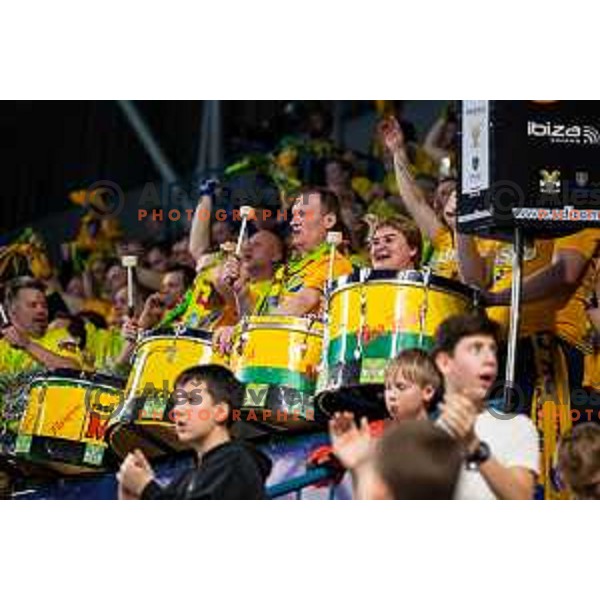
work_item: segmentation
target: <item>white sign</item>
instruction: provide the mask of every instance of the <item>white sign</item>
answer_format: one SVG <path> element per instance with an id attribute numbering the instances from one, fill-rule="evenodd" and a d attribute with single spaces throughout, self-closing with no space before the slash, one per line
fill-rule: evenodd
<path id="1" fill-rule="evenodd" d="M 462 172 L 462 194 L 473 195 L 489 188 L 489 138 L 488 134 L 489 128 L 489 102 L 484 100 L 465 100 L 462 104 L 462 154 L 461 158 Z"/>

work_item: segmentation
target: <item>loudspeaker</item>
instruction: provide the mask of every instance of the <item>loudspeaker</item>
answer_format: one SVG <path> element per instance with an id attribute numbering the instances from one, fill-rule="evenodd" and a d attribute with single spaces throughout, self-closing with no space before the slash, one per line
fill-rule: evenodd
<path id="1" fill-rule="evenodd" d="M 508 237 L 518 225 L 529 235 L 537 237 L 560 237 L 587 227 L 600 227 L 600 101 L 467 101 L 459 102 L 459 194 L 457 212 L 458 230 L 465 233 L 474 233 L 486 237 Z"/>

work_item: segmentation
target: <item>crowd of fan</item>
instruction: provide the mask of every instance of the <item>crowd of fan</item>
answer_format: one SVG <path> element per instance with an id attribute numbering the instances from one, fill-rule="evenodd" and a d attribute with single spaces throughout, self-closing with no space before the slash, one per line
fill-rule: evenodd
<path id="1" fill-rule="evenodd" d="M 380 440 L 364 422 L 358 427 L 352 414 L 337 414 L 330 424 L 333 456 L 353 476 L 355 495 L 362 498 L 494 498 L 531 498 L 539 468 L 538 437 L 532 422 L 523 415 L 509 421 L 495 420 L 483 411 L 485 397 L 497 374 L 500 333 L 492 321 L 462 316 L 441 326 L 434 357 L 418 351 L 403 353 L 389 365 L 386 377 L 386 404 L 395 426 L 387 426 Z M 17 279 L 7 282 L 5 303 L 20 321 L 52 331 L 68 331 L 87 369 L 125 375 L 139 332 L 173 322 L 173 318 L 196 309 L 194 327 L 216 329 L 226 323 L 222 306 L 212 307 L 213 293 L 202 296 L 204 282 L 197 275 L 228 261 L 222 249 L 237 238 L 235 223 L 214 219 L 205 226 L 194 220 L 189 231 L 171 240 L 136 239 L 126 234 L 115 220 L 92 213 L 83 216 L 77 238 L 62 245 L 62 263 L 56 269 L 49 265 L 37 240 L 29 239 L 28 271 L 38 279 L 33 283 Z M 221 182 L 205 182 L 197 194 L 217 202 L 229 179 L 255 172 L 277 186 L 282 209 L 307 185 L 327 190 L 336 196 L 345 234 L 343 251 L 355 267 L 369 264 L 369 240 L 378 222 L 403 222 L 399 229 L 413 249 L 418 244 L 416 267 L 428 264 L 440 275 L 467 280 L 456 254 L 462 250 L 455 234 L 456 193 L 455 164 L 456 118 L 450 105 L 420 143 L 413 125 L 402 118 L 401 105 L 390 104 L 379 107 L 386 126 L 374 131 L 372 152 L 367 156 L 336 146 L 330 139 L 329 121 L 322 112 L 310 115 L 304 134 L 283 139 L 273 151 L 245 157 L 225 168 Z M 244 480 L 223 491 L 224 497 L 261 497 L 265 474 L 264 464 L 237 451 L 206 461 L 209 450 L 231 443 L 227 430 L 229 406 L 237 390 L 226 373 L 200 368 L 180 378 L 179 387 L 204 386 L 214 402 L 211 421 L 196 432 L 187 420 L 178 424 L 203 459 L 201 469 L 222 471 L 223 465 L 243 461 Z M 244 272 L 232 268 L 211 282 L 215 289 L 226 280 L 271 280 L 274 276 L 274 265 L 286 256 L 289 234 L 288 224 L 268 220 L 252 223 Z M 580 497 L 598 496 L 597 428 L 592 425 L 575 431 L 562 446 L 560 460 L 564 482 Z M 155 484 L 151 466 L 140 454 L 127 456 L 119 474 L 122 497 L 203 497 L 213 480 L 188 475 L 165 490 Z M 0 348 L 0 376 L 5 377 L 38 364 L 70 367 L 69 359 L 49 359 L 10 325 Z M 138 257 L 132 307 L 126 270 L 121 261 L 124 256 Z M 431 419 L 430 401 L 443 390 L 444 401 Z M 58 357 L 65 350 L 63 339 L 55 349 Z M 464 390 L 465 379 L 474 384 L 467 395 Z M 18 294 L 23 288 L 33 293 L 25 299 Z M 35 293 L 45 296 L 46 309 Z M 493 444 L 481 446 L 482 436 Z M 399 459 L 410 454 L 413 461 Z M 411 227 L 418 233 L 411 239 Z"/>

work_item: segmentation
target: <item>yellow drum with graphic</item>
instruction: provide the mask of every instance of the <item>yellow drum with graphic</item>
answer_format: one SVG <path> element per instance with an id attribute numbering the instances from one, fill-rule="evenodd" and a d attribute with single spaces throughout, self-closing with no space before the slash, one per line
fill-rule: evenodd
<path id="1" fill-rule="evenodd" d="M 315 427 L 313 399 L 317 378 L 317 372 L 322 355 L 323 326 L 320 320 L 307 317 L 258 316 L 244 318 L 234 332 L 231 368 L 237 378 L 247 384 L 241 417 L 249 423 L 266 424 L 270 427 L 283 430 Z"/>
<path id="2" fill-rule="evenodd" d="M 332 287 L 328 305 L 328 319 L 325 332 L 326 344 L 323 367 L 318 384 L 318 392 L 343 390 L 348 399 L 353 387 L 375 384 L 378 388 L 358 390 L 367 404 L 371 403 L 370 395 L 382 397 L 374 403 L 384 411 L 382 384 L 387 363 L 404 349 L 417 348 L 432 349 L 436 329 L 448 317 L 472 310 L 477 301 L 476 291 L 458 282 L 434 275 L 427 271 L 398 271 L 361 269 L 337 280 Z M 328 413 L 344 406 L 331 405 Z M 384 414 L 373 414 L 374 418 L 386 417 Z"/>
<path id="3" fill-rule="evenodd" d="M 122 406 L 124 397 L 121 380 L 104 375 L 67 370 L 60 370 L 53 373 L 35 377 L 27 389 L 27 402 L 20 423 L 15 446 L 15 454 L 19 458 L 38 463 L 64 474 L 79 474 L 97 471 L 110 466 L 111 462 L 104 439 L 106 427 L 111 416 Z"/>
<path id="4" fill-rule="evenodd" d="M 143 450 L 147 457 L 151 457 L 184 450 L 177 439 L 174 426 L 173 411 L 174 405 L 171 397 L 177 377 L 185 370 L 194 366 L 213 363 L 223 364 L 225 358 L 214 354 L 212 346 L 212 333 L 201 330 L 186 329 L 176 330 L 169 328 L 150 331 L 139 343 L 135 352 L 132 369 L 126 387 L 125 394 L 126 398 L 123 410 L 111 420 L 107 434 L 107 439 L 113 451 L 121 457 L 136 448 Z"/>

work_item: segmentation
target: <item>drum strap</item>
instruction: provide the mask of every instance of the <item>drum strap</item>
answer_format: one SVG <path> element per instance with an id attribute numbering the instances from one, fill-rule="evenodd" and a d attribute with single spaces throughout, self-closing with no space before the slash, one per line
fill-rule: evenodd
<path id="1" fill-rule="evenodd" d="M 173 322 L 180 318 L 187 310 L 193 301 L 193 291 L 190 289 L 188 289 L 185 294 L 181 302 L 167 313 L 157 327 L 159 328 L 164 327 L 170 326 Z"/>
<path id="2" fill-rule="evenodd" d="M 224 256 L 224 252 L 217 252 L 209 262 L 203 268 L 197 275 L 191 288 L 187 290 L 182 301 L 164 316 L 158 327 L 168 327 L 183 316 L 194 304 L 200 303 L 209 304 L 210 296 L 214 293 L 214 289 L 210 280 L 209 275 L 210 270 L 214 268 Z M 199 287 L 202 290 L 200 298 L 194 296 Z M 221 313 L 215 309 L 216 317 L 219 318 Z M 214 318 L 208 318 L 207 323 L 217 320 Z M 200 323 L 194 323 L 194 327 L 200 327 Z"/>

